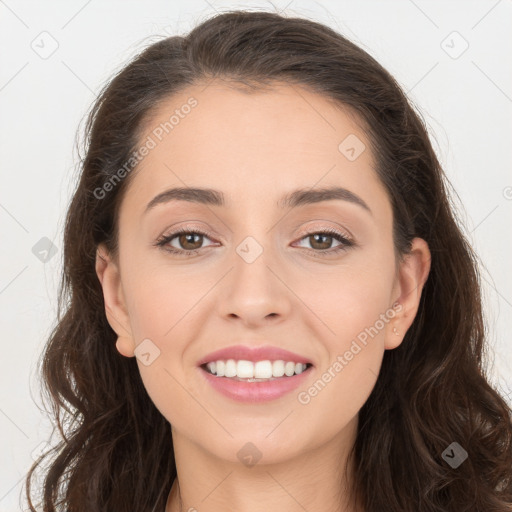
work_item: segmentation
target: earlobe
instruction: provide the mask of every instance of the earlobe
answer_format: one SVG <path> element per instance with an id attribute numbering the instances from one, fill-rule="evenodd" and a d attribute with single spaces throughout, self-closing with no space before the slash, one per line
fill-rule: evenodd
<path id="1" fill-rule="evenodd" d="M 116 343 L 116 347 L 119 353 L 126 357 L 134 357 L 135 346 L 131 337 L 125 336 L 119 336 Z"/>
<path id="2" fill-rule="evenodd" d="M 398 272 L 396 288 L 394 291 L 394 296 L 400 307 L 395 309 L 396 315 L 390 323 L 386 333 L 385 344 L 385 349 L 390 350 L 399 346 L 402 342 L 405 334 L 412 324 L 417 314 L 424 285 L 427 280 L 429 274 L 431 262 L 431 254 L 428 245 L 425 240 L 418 238 L 413 238 L 410 252 L 404 256 L 403 260 L 400 264 Z"/>
<path id="3" fill-rule="evenodd" d="M 99 244 L 96 253 L 96 257 L 95 270 L 102 287 L 105 306 L 105 313 L 108 321 L 111 327 L 119 337 L 116 343 L 117 350 L 123 355 L 127 357 L 134 357 L 135 344 L 131 332 L 129 318 L 125 303 L 118 266 L 112 260 L 104 244 Z"/>

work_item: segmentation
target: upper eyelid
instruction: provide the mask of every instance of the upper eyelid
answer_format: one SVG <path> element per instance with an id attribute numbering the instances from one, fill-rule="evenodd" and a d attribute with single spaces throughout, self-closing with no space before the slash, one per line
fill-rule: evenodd
<path id="1" fill-rule="evenodd" d="M 302 237 L 317 233 L 328 232 L 333 231 L 331 232 L 336 233 L 350 240 L 354 240 L 353 236 L 347 229 L 339 227 L 335 227 L 328 225 L 327 226 L 319 227 L 307 228 L 300 231 L 298 236 Z"/>
<path id="2" fill-rule="evenodd" d="M 335 227 L 331 225 L 322 225 L 324 226 L 315 227 L 315 226 L 302 229 L 300 231 L 301 234 L 307 234 L 320 232 L 324 230 L 332 229 L 343 234 L 348 238 L 354 238 L 351 232 L 346 228 L 339 225 Z M 218 236 L 209 229 L 193 225 L 185 225 L 170 230 L 169 234 L 173 234 L 178 233 L 181 231 L 194 232 L 201 232 L 201 234 L 206 234 L 207 236 L 211 236 L 219 238 L 224 238 L 220 235 Z M 333 222 L 327 220 L 319 219 L 312 219 L 308 222 Z M 168 236 L 164 234 L 163 236 Z M 292 229 L 296 229 L 295 227 Z"/>
<path id="3" fill-rule="evenodd" d="M 353 237 L 348 231 L 343 229 L 326 226 L 327 227 L 312 228 L 301 230 L 298 236 L 302 238 L 309 235 L 314 234 L 325 232 L 331 232 L 336 233 L 344 237 L 349 239 L 353 239 Z M 203 236 L 215 238 L 217 236 L 206 230 L 201 229 L 203 228 L 187 227 L 183 227 L 172 231 L 167 235 L 162 235 L 162 238 L 175 237 L 180 234 L 186 233 L 191 234 L 189 233 L 199 234 Z"/>

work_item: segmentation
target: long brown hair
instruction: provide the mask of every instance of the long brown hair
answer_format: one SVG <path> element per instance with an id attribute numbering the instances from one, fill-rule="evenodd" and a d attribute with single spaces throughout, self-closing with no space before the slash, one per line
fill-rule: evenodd
<path id="1" fill-rule="evenodd" d="M 85 130 L 85 155 L 81 160 L 80 178 L 67 212 L 63 245 L 64 266 L 59 297 L 59 315 L 41 359 L 42 380 L 62 441 L 32 465 L 26 479 L 26 495 L 32 512 L 36 510 L 31 500 L 32 473 L 49 457 L 40 498 L 44 512 L 115 511 L 162 512 L 176 472 L 170 423 L 160 414 L 144 388 L 135 358 L 122 358 L 115 348 L 116 335 L 107 322 L 101 286 L 95 271 L 96 248 L 103 241 L 115 256 L 117 247 L 118 208 L 133 173 L 129 173 L 100 200 L 96 192 L 123 167 L 139 144 L 144 122 L 158 103 L 190 85 L 221 77 L 256 88 L 278 81 L 301 85 L 355 112 L 366 130 L 381 178 L 393 206 L 394 240 L 397 254 L 406 254 L 414 236 L 427 241 L 432 257 L 430 274 L 423 290 L 417 316 L 399 348 L 385 352 L 381 371 L 372 393 L 360 411 L 358 435 L 352 452 L 355 457 L 354 489 L 365 512 L 507 511 L 512 503 L 512 424 L 510 407 L 488 381 L 484 367 L 485 335 L 477 258 L 462 233 L 452 209 L 445 176 L 429 140 L 425 126 L 392 76 L 367 53 L 328 27 L 314 21 L 267 12 L 232 11 L 210 17 L 184 37 L 167 37 L 142 51 L 104 87 L 88 115 Z M 468 454 L 467 459 L 455 469 L 442 454 L 456 441 Z"/>

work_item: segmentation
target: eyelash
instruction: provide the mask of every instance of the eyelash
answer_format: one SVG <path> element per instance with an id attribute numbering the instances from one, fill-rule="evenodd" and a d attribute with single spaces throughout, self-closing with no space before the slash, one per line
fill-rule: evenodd
<path id="1" fill-rule="evenodd" d="M 330 236 L 340 242 L 342 244 L 337 247 L 325 250 L 305 249 L 309 252 L 312 253 L 316 256 L 324 257 L 345 251 L 349 248 L 355 246 L 355 243 L 333 228 L 326 228 L 325 230 L 317 231 L 312 231 L 305 234 L 299 239 L 302 240 L 307 237 L 317 234 Z M 155 246 L 160 247 L 166 251 L 181 257 L 192 257 L 204 248 L 195 249 L 193 250 L 177 249 L 173 247 L 165 247 L 168 243 L 178 236 L 184 234 L 190 234 L 206 236 L 207 238 L 211 238 L 210 234 L 201 230 L 192 230 L 185 227 L 178 230 L 168 235 L 162 236 L 156 241 Z"/>

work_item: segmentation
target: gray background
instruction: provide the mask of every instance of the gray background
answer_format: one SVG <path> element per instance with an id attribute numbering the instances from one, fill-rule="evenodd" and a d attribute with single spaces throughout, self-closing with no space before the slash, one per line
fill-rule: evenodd
<path id="1" fill-rule="evenodd" d="M 76 179 L 75 132 L 103 83 L 138 51 L 163 35 L 182 34 L 214 12 L 237 8 L 279 9 L 291 15 L 307 16 L 331 26 L 367 50 L 395 76 L 424 117 L 438 155 L 458 195 L 456 205 L 469 238 L 483 261 L 482 273 L 490 339 L 491 381 L 512 401 L 512 352 L 509 336 L 512 313 L 510 258 L 512 251 L 512 179 L 511 170 L 512 96 L 512 38 L 512 0 L 429 2 L 425 0 L 316 2 L 303 0 L 266 2 L 179 1 L 124 1 L 74 0 L 45 2 L 0 0 L 0 127 L 1 157 L 0 216 L 2 251 L 0 258 L 0 309 L 2 332 L 2 350 L 0 380 L 0 512 L 20 510 L 19 498 L 25 473 L 51 432 L 49 422 L 39 409 L 39 384 L 35 365 L 56 318 L 56 300 L 62 262 L 61 241 L 65 210 Z"/>

